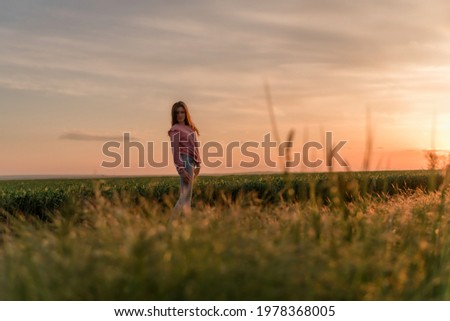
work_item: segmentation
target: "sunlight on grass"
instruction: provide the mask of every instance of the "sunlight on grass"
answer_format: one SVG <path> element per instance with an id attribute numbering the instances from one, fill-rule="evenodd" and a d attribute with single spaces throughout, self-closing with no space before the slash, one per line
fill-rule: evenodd
<path id="1" fill-rule="evenodd" d="M 420 190 L 403 192 L 382 198 L 375 195 L 356 198 L 351 202 L 340 199 L 339 188 L 331 192 L 331 201 L 327 206 L 311 201 L 283 201 L 269 204 L 255 192 L 233 198 L 224 192 L 220 206 L 199 201 L 191 216 L 170 220 L 169 208 L 165 204 L 148 198 L 116 193 L 107 198 L 99 186 L 92 198 L 78 199 L 54 211 L 44 221 L 37 217 L 2 211 L 0 229 L 0 300 L 278 300 L 450 300 L 450 294 L 450 200 L 447 187 L 430 194 Z"/>

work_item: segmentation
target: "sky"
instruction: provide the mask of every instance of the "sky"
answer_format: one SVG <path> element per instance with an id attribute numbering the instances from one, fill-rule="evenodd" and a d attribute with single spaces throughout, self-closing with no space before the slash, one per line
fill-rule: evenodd
<path id="1" fill-rule="evenodd" d="M 425 151 L 435 149 L 445 157 L 450 150 L 450 2 L 443 0 L 407 0 L 348 1 L 342 0 L 226 1 L 204 0 L 193 1 L 45 0 L 1 0 L 0 5 L 0 176 L 17 175 L 176 175 L 170 152 L 167 166 L 139 166 L 139 149 L 131 149 L 130 168 L 123 165 L 110 168 L 101 165 L 114 159 L 104 153 L 104 144 L 114 140 L 121 145 L 113 151 L 124 159 L 125 133 L 145 147 L 143 159 L 163 160 L 163 145 L 169 143 L 170 113 L 172 103 L 181 100 L 188 104 L 193 121 L 199 129 L 200 151 L 209 142 L 218 142 L 224 149 L 232 142 L 260 142 L 253 151 L 262 157 L 261 143 L 269 132 L 282 143 L 293 130 L 293 152 L 302 152 L 306 142 L 316 142 L 325 147 L 325 132 L 332 132 L 334 145 L 346 141 L 339 153 L 349 166 L 345 168 L 334 162 L 333 169 L 340 170 L 426 169 Z M 263 161 L 250 168 L 241 166 L 241 160 L 249 160 L 239 149 L 232 151 L 233 158 L 228 167 L 224 158 L 220 167 L 203 166 L 202 173 L 213 174 L 281 170 L 284 161 L 275 154 L 278 166 L 268 168 Z M 325 160 L 324 149 L 310 149 L 308 160 Z M 300 164 L 291 171 L 325 171 L 329 169 L 323 164 L 314 168 Z M 273 107 L 278 135 L 271 124 L 269 104 Z M 364 155 L 369 155 L 369 166 L 364 166 Z"/>

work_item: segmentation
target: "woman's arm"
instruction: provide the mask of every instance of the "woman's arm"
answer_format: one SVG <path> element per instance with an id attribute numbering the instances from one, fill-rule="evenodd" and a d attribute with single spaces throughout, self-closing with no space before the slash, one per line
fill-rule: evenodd
<path id="1" fill-rule="evenodd" d="M 199 152 L 198 143 L 199 142 L 195 141 L 195 149 L 194 147 L 195 161 L 196 165 L 194 169 L 194 178 L 198 176 L 200 172 L 201 164 L 201 160 Z"/>
<path id="2" fill-rule="evenodd" d="M 196 138 L 196 136 L 194 136 L 194 159 L 197 167 L 200 168 L 201 166 L 201 162 L 202 162 L 199 151 L 199 143 Z"/>
<path id="3" fill-rule="evenodd" d="M 181 137 L 179 130 L 173 129 L 171 129 L 169 133 L 170 134 L 172 151 L 175 165 L 177 171 L 180 175 L 185 171 L 183 161 L 182 163 L 180 152 L 180 135 Z"/>

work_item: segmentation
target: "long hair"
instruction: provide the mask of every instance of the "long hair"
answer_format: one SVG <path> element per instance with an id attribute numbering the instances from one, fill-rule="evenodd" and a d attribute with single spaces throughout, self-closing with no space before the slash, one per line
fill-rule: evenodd
<path id="1" fill-rule="evenodd" d="M 196 132 L 198 136 L 199 135 L 200 135 L 198 130 L 192 120 L 187 106 L 183 101 L 179 101 L 175 103 L 174 103 L 172 107 L 171 114 L 171 119 L 172 117 L 171 124 L 172 126 L 178 123 L 177 119 L 177 115 L 176 113 L 178 108 L 181 107 L 184 109 L 185 113 L 185 125 L 186 125 L 192 128 L 192 130 Z"/>

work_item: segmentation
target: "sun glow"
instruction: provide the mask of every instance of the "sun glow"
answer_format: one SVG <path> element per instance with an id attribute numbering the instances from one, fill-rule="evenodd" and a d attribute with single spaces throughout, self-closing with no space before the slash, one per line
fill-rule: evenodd
<path id="1" fill-rule="evenodd" d="M 447 116 L 439 117 L 438 119 L 438 123 L 436 135 L 436 149 L 440 149 L 445 151 L 450 152 L 450 115 L 445 115 Z"/>

